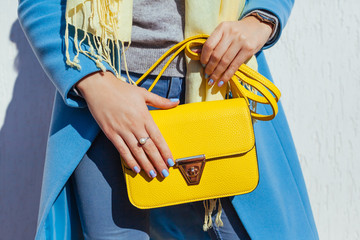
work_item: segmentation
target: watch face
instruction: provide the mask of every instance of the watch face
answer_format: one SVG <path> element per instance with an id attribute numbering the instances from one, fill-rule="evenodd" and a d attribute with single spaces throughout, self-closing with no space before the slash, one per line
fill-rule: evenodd
<path id="1" fill-rule="evenodd" d="M 273 19 L 268 17 L 268 16 L 261 14 L 263 13 L 258 13 L 258 15 L 262 18 L 263 18 L 264 21 L 267 21 L 275 23 L 275 21 Z"/>
<path id="2" fill-rule="evenodd" d="M 274 27 L 276 23 L 275 20 L 270 17 L 267 16 L 262 13 L 256 12 L 251 13 L 249 16 L 253 16 L 255 17 L 262 22 L 270 24 Z"/>

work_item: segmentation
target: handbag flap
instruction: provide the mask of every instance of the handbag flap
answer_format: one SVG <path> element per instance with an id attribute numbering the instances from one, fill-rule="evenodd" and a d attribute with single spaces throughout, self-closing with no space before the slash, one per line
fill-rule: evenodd
<path id="1" fill-rule="evenodd" d="M 150 112 L 155 122 L 159 128 L 173 155 L 174 159 L 185 158 L 204 154 L 207 160 L 215 158 L 239 154 L 244 154 L 251 150 L 255 145 L 255 140 L 252 122 L 248 105 L 244 98 L 232 98 L 234 99 L 203 102 L 184 104 L 168 110 L 152 110 Z"/>

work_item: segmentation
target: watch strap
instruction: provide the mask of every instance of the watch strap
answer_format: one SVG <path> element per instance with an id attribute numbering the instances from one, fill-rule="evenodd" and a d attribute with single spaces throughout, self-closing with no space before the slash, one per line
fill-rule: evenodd
<path id="1" fill-rule="evenodd" d="M 279 21 L 277 17 L 270 13 L 266 11 L 262 10 L 254 10 L 245 15 L 244 18 L 248 16 L 252 16 L 256 17 L 259 21 L 266 23 L 272 26 L 272 32 L 266 44 L 268 44 L 273 41 L 273 40 L 277 34 L 279 29 Z"/>

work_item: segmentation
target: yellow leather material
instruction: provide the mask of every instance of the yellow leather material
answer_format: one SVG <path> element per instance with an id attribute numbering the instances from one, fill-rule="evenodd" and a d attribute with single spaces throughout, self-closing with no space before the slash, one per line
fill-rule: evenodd
<path id="1" fill-rule="evenodd" d="M 170 168 L 170 175 L 166 178 L 158 177 L 150 180 L 144 172 L 137 175 L 123 165 L 129 198 L 132 204 L 139 208 L 149 208 L 166 206 L 194 201 L 242 194 L 252 191 L 257 185 L 259 179 L 255 146 L 255 141 L 250 113 L 245 99 L 241 98 L 234 99 L 186 104 L 167 110 L 154 110 L 150 112 L 171 150 L 175 160 L 181 158 L 205 154 L 206 162 L 199 185 L 188 186 L 178 168 Z"/>
<path id="2" fill-rule="evenodd" d="M 123 164 L 123 169 L 126 181 L 128 194 L 131 203 L 135 206 L 142 209 L 167 206 L 196 201 L 238 195 L 250 192 L 256 188 L 259 178 L 252 118 L 260 120 L 269 120 L 276 116 L 277 110 L 277 102 L 280 97 L 280 92 L 275 85 L 261 75 L 243 64 L 230 80 L 230 84 L 234 99 L 232 99 L 184 104 L 168 110 L 154 110 L 150 112 L 166 141 L 176 161 L 180 159 L 204 154 L 206 158 L 204 168 L 199 183 L 195 185 L 189 185 L 184 178 L 178 167 L 171 167 L 167 179 L 159 176 L 151 180 L 144 171 L 137 175 Z M 199 35 L 185 40 L 172 48 L 167 52 L 136 82 L 139 83 L 164 59 L 174 53 L 165 65 L 149 90 L 151 90 L 174 57 L 182 51 L 193 60 L 199 60 L 199 55 L 190 49 L 195 46 L 201 46 L 207 39 L 208 35 Z M 248 99 L 264 104 L 270 104 L 273 110 L 272 115 L 263 115 L 250 111 Z M 257 89 L 263 96 L 256 95 L 240 84 L 239 80 Z"/>

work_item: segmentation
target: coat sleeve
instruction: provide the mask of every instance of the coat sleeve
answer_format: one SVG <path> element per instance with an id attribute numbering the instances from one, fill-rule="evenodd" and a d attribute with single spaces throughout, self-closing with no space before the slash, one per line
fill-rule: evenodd
<path id="1" fill-rule="evenodd" d="M 86 101 L 72 92 L 72 86 L 89 74 L 99 70 L 93 60 L 89 59 L 84 54 L 79 54 L 79 58 L 81 66 L 81 71 L 66 65 L 64 36 L 66 27 L 65 18 L 66 0 L 19 0 L 18 13 L 19 20 L 25 34 L 33 50 L 44 70 L 53 83 L 67 105 L 73 107 L 86 107 Z M 72 60 L 75 54 L 72 39 L 69 40 L 69 53 Z M 111 67 L 107 64 L 103 62 L 107 70 L 112 71 Z M 82 48 L 86 49 L 88 47 L 83 44 Z M 73 31 L 73 27 L 68 30 Z"/>
<path id="2" fill-rule="evenodd" d="M 276 35 L 273 40 L 270 44 L 265 45 L 263 49 L 265 49 L 269 48 L 275 44 L 279 39 L 281 35 L 282 31 L 286 24 L 293 6 L 294 2 L 294 0 L 247 0 L 244 8 L 240 17 L 241 18 L 251 12 L 255 10 L 264 10 L 269 12 L 278 18 L 279 22 L 278 30 Z"/>

